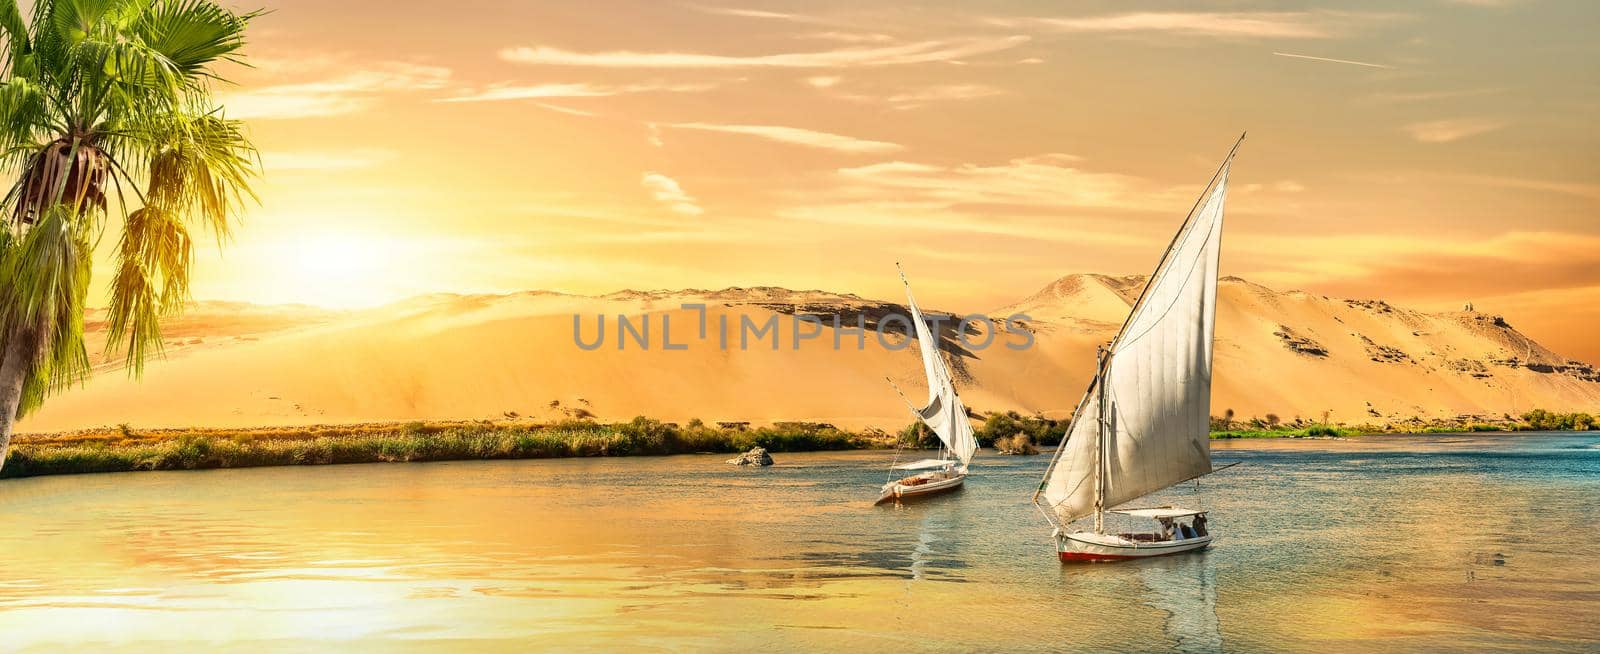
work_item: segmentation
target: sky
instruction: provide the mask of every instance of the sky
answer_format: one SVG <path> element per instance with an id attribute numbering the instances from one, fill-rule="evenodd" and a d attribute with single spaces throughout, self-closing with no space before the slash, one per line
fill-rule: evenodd
<path id="1" fill-rule="evenodd" d="M 1233 142 L 1248 130 L 1230 179 L 1222 270 L 1269 286 L 1449 311 L 1472 301 L 1567 355 L 1600 363 L 1600 40 L 1600 4 L 1581 0 L 1420 0 L 1413 2 L 831 2 L 414 2 L 262 0 L 269 11 L 251 27 L 250 68 L 229 67 L 219 94 L 230 117 L 246 120 L 264 161 L 259 197 L 230 244 L 205 249 L 195 276 L 196 298 L 366 307 L 428 292 L 570 291 L 770 285 L 897 297 L 899 260 L 927 306 L 982 311 L 1014 302 L 1066 273 L 1147 273 Z"/>

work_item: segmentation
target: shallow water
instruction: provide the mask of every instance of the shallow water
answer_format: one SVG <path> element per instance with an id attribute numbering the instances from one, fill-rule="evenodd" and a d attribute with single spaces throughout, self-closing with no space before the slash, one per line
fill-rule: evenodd
<path id="1" fill-rule="evenodd" d="M 1215 460 L 1246 463 L 1203 480 L 1200 491 L 1217 544 L 1205 553 L 1130 563 L 1064 566 L 1055 559 L 1048 529 L 1028 501 L 1048 457 L 981 456 L 964 491 L 901 507 L 871 507 L 892 452 L 780 454 L 773 469 L 738 469 L 713 456 L 343 466 L 53 477 L 0 481 L 0 648 L 43 651 L 116 645 L 122 651 L 185 649 L 276 651 L 337 648 L 356 651 L 773 651 L 1368 651 L 1411 650 L 1596 651 L 1600 642 L 1600 436 L 1570 435 L 1374 437 L 1344 441 L 1236 441 L 1215 443 Z M 1169 498 L 1194 504 L 1192 485 Z"/>

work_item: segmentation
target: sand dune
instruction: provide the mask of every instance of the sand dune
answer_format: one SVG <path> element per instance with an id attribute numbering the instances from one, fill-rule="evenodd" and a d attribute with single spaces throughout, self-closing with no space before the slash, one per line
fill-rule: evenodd
<path id="1" fill-rule="evenodd" d="M 766 288 L 624 292 L 597 297 L 531 292 L 503 295 L 429 295 L 370 310 L 339 312 L 311 308 L 202 303 L 169 324 L 167 358 L 149 365 L 143 382 L 132 382 L 109 360 L 85 387 L 52 399 L 44 410 L 22 422 L 22 431 L 47 432 L 125 423 L 136 426 L 253 426 L 422 419 L 556 418 L 591 414 L 606 420 L 645 415 L 678 421 L 822 421 L 848 427 L 905 425 L 910 413 L 883 378 L 888 375 L 916 402 L 924 392 L 918 358 L 889 315 L 906 313 L 900 303 L 825 292 Z M 1512 413 L 1535 407 L 1567 410 L 1600 408 L 1600 372 L 1550 352 L 1489 313 L 1421 313 L 1385 304 L 1276 291 L 1233 277 L 1221 283 L 1213 413 L 1233 409 L 1239 416 L 1322 417 L 1349 423 Z M 1096 346 L 1111 339 L 1143 282 L 1141 278 L 1072 274 L 1013 305 L 987 313 L 998 318 L 1025 312 L 1032 319 L 997 329 L 989 348 L 965 347 L 951 324 L 940 332 L 968 404 L 977 411 L 1016 410 L 1066 416 L 1088 382 Z M 582 350 L 574 340 L 574 314 L 582 341 L 593 342 L 603 314 L 607 338 L 597 350 Z M 619 340 L 618 314 L 644 338 L 650 348 Z M 776 328 L 762 336 L 740 335 L 743 323 Z M 863 336 L 831 327 L 836 314 L 843 326 L 866 325 Z M 1026 333 L 1036 340 L 1031 350 L 1010 350 Z M 979 344 L 989 333 L 975 329 L 966 341 Z M 90 315 L 91 342 L 104 337 Z M 882 322 L 888 335 L 880 342 L 875 329 Z"/>

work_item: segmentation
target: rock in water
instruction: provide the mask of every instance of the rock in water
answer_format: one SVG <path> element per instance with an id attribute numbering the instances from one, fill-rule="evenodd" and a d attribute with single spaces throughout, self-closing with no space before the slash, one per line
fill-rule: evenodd
<path id="1" fill-rule="evenodd" d="M 774 460 L 763 447 L 756 447 L 751 450 L 737 457 L 727 460 L 726 463 L 744 466 L 769 466 L 774 464 Z"/>

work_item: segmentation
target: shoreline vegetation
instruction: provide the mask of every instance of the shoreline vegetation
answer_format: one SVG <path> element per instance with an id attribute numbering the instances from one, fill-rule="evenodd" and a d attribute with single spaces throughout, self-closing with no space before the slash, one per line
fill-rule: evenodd
<path id="1" fill-rule="evenodd" d="M 0 473 L 0 478 L 84 473 L 366 463 L 655 455 L 744 452 L 758 446 L 775 453 L 808 451 L 937 447 L 936 438 L 918 422 L 892 434 L 878 429 L 851 431 L 816 422 L 781 422 L 755 428 L 739 421 L 708 424 L 696 419 L 682 425 L 639 417 L 618 424 L 575 419 L 546 425 L 521 420 L 384 423 L 267 428 L 211 429 L 135 429 L 126 427 L 18 437 Z M 1576 430 L 1600 429 L 1593 415 L 1582 413 L 1554 413 L 1535 408 L 1519 418 L 1464 417 L 1454 420 L 1425 421 L 1418 419 L 1398 424 L 1352 425 L 1278 421 L 1275 416 L 1237 421 L 1229 414 L 1212 420 L 1212 439 L 1269 438 L 1338 438 L 1361 435 Z M 1036 454 L 1039 446 L 1059 445 L 1068 422 L 1010 412 L 990 414 L 976 431 L 980 445 L 1003 454 Z"/>

